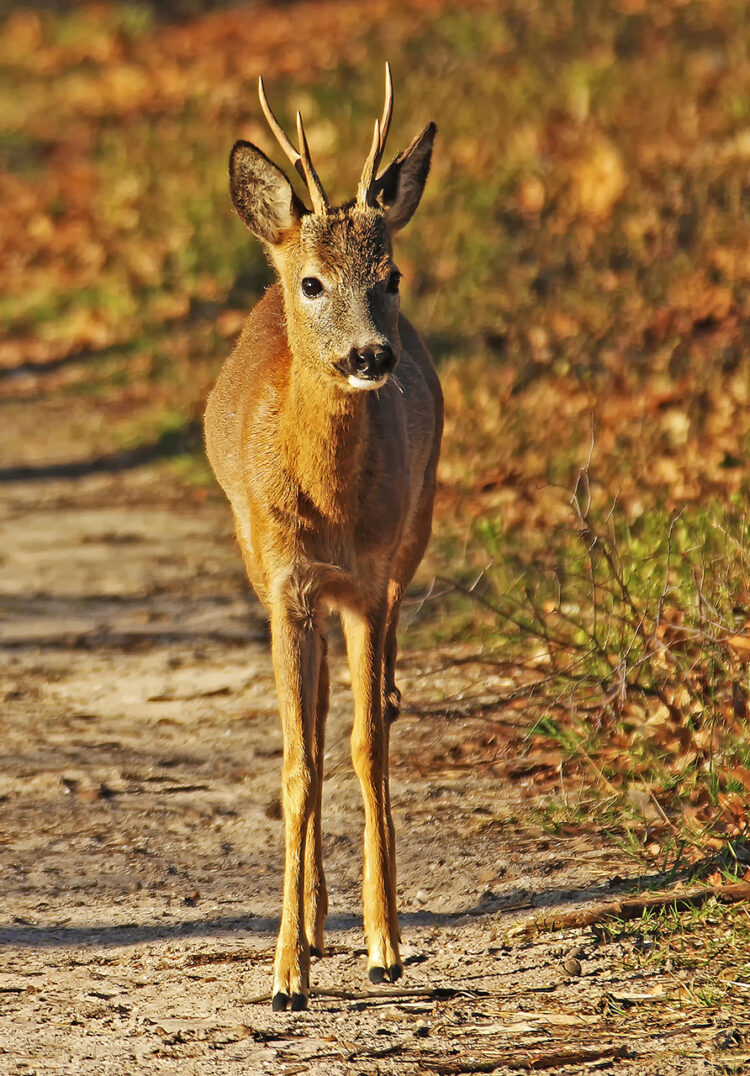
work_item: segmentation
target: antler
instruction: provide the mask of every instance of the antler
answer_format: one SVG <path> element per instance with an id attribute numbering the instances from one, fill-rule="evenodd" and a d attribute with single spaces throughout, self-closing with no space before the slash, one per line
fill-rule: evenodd
<path id="1" fill-rule="evenodd" d="M 328 204 L 322 184 L 312 162 L 300 112 L 297 112 L 297 132 L 300 149 L 298 153 L 280 125 L 271 109 L 266 96 L 262 77 L 259 77 L 258 91 L 260 103 L 270 128 L 283 151 L 304 180 L 311 198 L 314 212 L 320 214 L 327 212 Z"/>
<path id="2" fill-rule="evenodd" d="M 365 205 L 374 203 L 376 176 L 384 151 L 392 116 L 393 104 L 393 84 L 390 66 L 386 61 L 385 68 L 385 101 L 381 120 L 375 119 L 373 138 L 370 151 L 364 166 L 358 189 L 357 199 L 360 204 Z"/>

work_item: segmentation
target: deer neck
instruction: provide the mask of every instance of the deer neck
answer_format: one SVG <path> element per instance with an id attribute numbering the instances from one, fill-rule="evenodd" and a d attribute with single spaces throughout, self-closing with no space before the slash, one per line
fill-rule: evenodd
<path id="1" fill-rule="evenodd" d="M 287 406 L 282 413 L 282 441 L 289 470 L 296 480 L 302 493 L 322 515 L 334 522 L 344 522 L 349 519 L 366 456 L 369 428 L 366 392 L 350 392 L 336 386 L 329 377 L 311 372 L 303 362 L 293 360 L 291 365 Z"/>

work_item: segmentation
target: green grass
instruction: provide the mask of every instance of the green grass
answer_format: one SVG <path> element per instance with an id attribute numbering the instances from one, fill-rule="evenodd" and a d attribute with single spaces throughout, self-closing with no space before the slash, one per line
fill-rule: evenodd
<path id="1" fill-rule="evenodd" d="M 672 1000 L 686 1007 L 746 1006 L 750 996 L 750 916 L 743 905 L 722 905 L 710 899 L 699 907 L 686 911 L 668 907 L 655 912 L 645 912 L 640 919 L 622 921 L 614 919 L 606 924 L 605 932 L 610 940 L 618 940 L 624 951 L 623 965 L 628 971 L 665 977 L 665 990 Z"/>

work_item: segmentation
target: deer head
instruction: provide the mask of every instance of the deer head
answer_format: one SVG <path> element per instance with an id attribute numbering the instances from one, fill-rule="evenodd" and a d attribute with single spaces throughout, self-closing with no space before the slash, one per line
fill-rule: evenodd
<path id="1" fill-rule="evenodd" d="M 429 170 L 435 127 L 432 122 L 378 175 L 392 114 L 393 91 L 390 67 L 386 63 L 386 92 L 382 118 L 375 120 L 373 139 L 354 200 L 338 207 L 331 206 L 311 159 L 301 116 L 297 113 L 298 151 L 281 128 L 268 104 L 261 78 L 259 82 L 260 103 L 276 139 L 305 182 L 313 209 L 307 209 L 284 174 L 256 145 L 240 140 L 234 145 L 230 160 L 230 191 L 236 211 L 249 230 L 261 240 L 279 274 L 283 288 L 288 340 L 292 355 L 345 391 L 381 388 L 399 361 L 401 349 L 398 328 L 400 274 L 392 256 L 391 236 L 410 220 L 420 201 Z"/>

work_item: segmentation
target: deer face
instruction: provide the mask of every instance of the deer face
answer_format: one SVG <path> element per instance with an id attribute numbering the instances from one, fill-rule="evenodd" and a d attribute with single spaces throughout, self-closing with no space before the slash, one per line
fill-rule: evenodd
<path id="1" fill-rule="evenodd" d="M 297 236 L 285 249 L 281 270 L 287 316 L 287 332 L 294 353 L 305 355 L 338 381 L 343 380 L 350 388 L 364 390 L 382 387 L 400 358 L 400 342 L 398 333 L 399 273 L 391 257 L 388 229 L 383 210 L 357 206 L 330 211 L 323 215 L 309 214 L 302 218 Z"/>
<path id="2" fill-rule="evenodd" d="M 234 205 L 243 222 L 265 245 L 283 284 L 288 339 L 293 355 L 331 377 L 340 387 L 358 391 L 382 387 L 399 361 L 401 348 L 398 330 L 400 274 L 392 258 L 391 235 L 406 224 L 418 206 L 429 169 L 435 126 L 430 123 L 378 178 L 376 171 L 383 153 L 392 106 L 392 88 L 389 68 L 386 72 L 386 102 L 382 123 L 376 120 L 373 144 L 363 172 L 356 201 L 340 207 L 330 207 L 311 162 L 300 115 L 297 120 L 300 154 L 295 150 L 271 113 L 260 83 L 261 103 L 277 139 L 306 180 L 314 211 L 308 211 L 294 192 L 286 176 L 252 143 L 236 142 L 230 160 L 230 187 Z"/>

